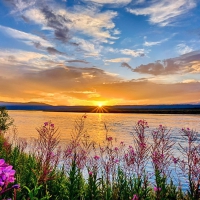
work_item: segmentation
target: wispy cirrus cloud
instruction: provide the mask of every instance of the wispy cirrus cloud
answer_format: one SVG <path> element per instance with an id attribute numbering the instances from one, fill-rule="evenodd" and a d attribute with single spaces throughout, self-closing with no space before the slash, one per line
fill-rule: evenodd
<path id="1" fill-rule="evenodd" d="M 35 43 L 40 43 L 42 46 L 47 47 L 53 47 L 52 43 L 36 35 L 34 35 L 30 33 L 28 33 L 21 31 L 8 27 L 0 25 L 0 31 L 5 34 L 13 38 L 15 38 L 27 44 L 28 45 L 33 45 Z"/>
<path id="2" fill-rule="evenodd" d="M 100 4 L 109 4 L 120 5 L 124 5 L 128 4 L 133 0 L 83 0 L 86 2 L 92 2 Z"/>
<path id="3" fill-rule="evenodd" d="M 149 46 L 147 47 L 158 45 L 169 40 L 169 38 L 168 38 L 161 40 L 152 42 L 146 41 L 145 41 L 143 45 L 145 46 Z"/>
<path id="4" fill-rule="evenodd" d="M 55 48 L 53 44 L 49 41 L 39 36 L 29 33 L 28 33 L 21 31 L 9 27 L 1 26 L 0 24 L 0 31 L 6 35 L 10 37 L 14 38 L 30 46 L 33 46 L 37 48 L 38 49 L 46 51 L 49 54 L 54 55 L 58 55 L 67 56 L 67 54 L 60 51 Z"/>
<path id="5" fill-rule="evenodd" d="M 133 57 L 141 57 L 145 56 L 145 50 L 143 49 L 131 50 L 133 49 L 123 49 L 119 50 L 122 54 L 127 55 L 129 55 Z"/>
<path id="6" fill-rule="evenodd" d="M 123 62 L 128 62 L 132 59 L 130 58 L 116 58 L 112 59 L 104 60 L 104 62 L 118 63 Z"/>
<path id="7" fill-rule="evenodd" d="M 195 0 L 179 0 L 173 1 L 169 0 L 165 0 L 159 1 L 161 0 L 154 0 L 156 1 L 146 2 L 146 4 L 147 6 L 139 8 L 127 8 L 127 11 L 131 13 L 136 15 L 140 15 L 149 16 L 149 19 L 150 23 L 154 24 L 158 24 L 161 26 L 165 26 L 175 22 L 176 18 L 188 12 L 192 9 L 196 7 L 196 5 L 197 5 Z"/>
<path id="8" fill-rule="evenodd" d="M 193 51 L 193 48 L 190 47 L 183 43 L 180 44 L 179 43 L 176 47 L 176 50 L 180 55 L 188 53 Z"/>
<path id="9" fill-rule="evenodd" d="M 113 53 L 119 53 L 125 55 L 127 55 L 133 57 L 142 57 L 146 55 L 149 51 L 150 50 L 140 49 L 134 49 L 136 50 L 130 49 L 120 49 L 109 47 L 110 48 L 106 48 L 106 51 Z"/>

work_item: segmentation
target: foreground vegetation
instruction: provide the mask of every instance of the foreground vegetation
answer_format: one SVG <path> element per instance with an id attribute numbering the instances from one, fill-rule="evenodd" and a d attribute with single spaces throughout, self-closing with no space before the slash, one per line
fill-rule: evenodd
<path id="1" fill-rule="evenodd" d="M 2 109 L 0 114 L 0 199 L 37 200 L 37 199 L 44 200 L 50 199 L 55 200 L 145 200 L 151 199 L 160 200 L 190 199 L 195 200 L 200 199 L 200 146 L 198 143 L 198 134 L 194 131 L 187 128 L 181 129 L 179 134 L 183 134 L 183 138 L 186 142 L 186 146 L 179 144 L 179 148 L 182 156 L 176 157 L 173 154 L 173 148 L 175 144 L 171 139 L 170 132 L 167 128 L 161 125 L 156 129 L 147 134 L 148 126 L 147 122 L 143 120 L 139 120 L 133 128 L 134 132 L 133 137 L 133 145 L 127 147 L 122 140 L 118 143 L 114 140 L 105 127 L 105 140 L 103 144 L 97 144 L 92 141 L 84 128 L 84 123 L 87 118 L 86 114 L 77 120 L 71 134 L 71 141 L 64 147 L 60 147 L 58 130 L 52 122 L 46 122 L 40 127 L 36 129 L 38 133 L 38 137 L 33 144 L 34 148 L 30 148 L 26 141 L 15 137 L 8 137 L 9 126 L 13 123 L 6 110 Z M 187 191 L 183 191 L 182 184 L 187 184 Z"/>

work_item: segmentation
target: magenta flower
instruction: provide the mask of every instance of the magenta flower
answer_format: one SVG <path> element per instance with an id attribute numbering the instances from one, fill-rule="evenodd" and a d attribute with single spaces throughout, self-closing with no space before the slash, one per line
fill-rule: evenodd
<path id="1" fill-rule="evenodd" d="M 99 156 L 95 155 L 94 158 L 95 160 L 99 160 L 101 158 Z"/>
<path id="2" fill-rule="evenodd" d="M 142 148 L 146 148 L 146 143 L 140 143 L 140 145 Z"/>
<path id="3" fill-rule="evenodd" d="M 91 171 L 89 171 L 89 175 L 92 176 L 93 174 L 93 172 Z"/>
<path id="4" fill-rule="evenodd" d="M 174 164 L 178 164 L 176 163 L 180 160 L 179 159 L 172 156 L 172 160 Z"/>
<path id="5" fill-rule="evenodd" d="M 116 147 L 113 149 L 116 151 L 120 150 Z"/>
<path id="6" fill-rule="evenodd" d="M 161 191 L 161 188 L 157 187 L 154 187 L 154 191 L 156 192 Z"/>
<path id="7" fill-rule="evenodd" d="M 48 126 L 48 122 L 44 122 L 44 126 Z"/>
<path id="8" fill-rule="evenodd" d="M 132 200 L 138 200 L 139 199 L 137 195 L 135 194 L 134 193 L 133 198 Z"/>
<path id="9" fill-rule="evenodd" d="M 54 128 L 54 124 L 49 125 L 53 128 Z"/>
<path id="10" fill-rule="evenodd" d="M 108 137 L 107 139 L 108 141 L 112 141 L 114 139 L 112 137 Z"/>
<path id="11" fill-rule="evenodd" d="M 0 195 L 5 192 L 13 188 L 7 189 L 7 187 L 9 183 L 13 183 L 15 180 L 14 176 L 15 174 L 15 170 L 13 170 L 13 166 L 10 165 L 6 163 L 4 159 L 0 159 L 0 187 L 3 188 L 0 192 Z"/>
<path id="12" fill-rule="evenodd" d="M 119 159 L 115 159 L 114 161 L 115 163 L 119 163 Z"/>

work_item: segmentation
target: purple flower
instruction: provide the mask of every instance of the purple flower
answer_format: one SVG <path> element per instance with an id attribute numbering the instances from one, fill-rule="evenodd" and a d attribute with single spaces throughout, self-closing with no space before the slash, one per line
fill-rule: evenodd
<path id="1" fill-rule="evenodd" d="M 13 171 L 13 166 L 10 165 L 4 162 L 6 161 L 4 159 L 0 159 L 0 186 L 3 187 L 3 190 L 0 191 L 0 194 L 4 192 L 4 191 L 7 187 L 9 183 L 13 183 L 15 180 L 14 176 L 16 172 L 15 171 L 14 169 Z"/>
<path id="2" fill-rule="evenodd" d="M 0 167 L 5 164 L 5 160 L 4 159 L 0 159 Z"/>
<path id="3" fill-rule="evenodd" d="M 44 126 L 48 126 L 48 122 L 44 122 Z"/>
<path id="4" fill-rule="evenodd" d="M 20 184 L 16 184 L 12 186 L 12 188 L 17 189 L 21 188 L 20 187 Z"/>

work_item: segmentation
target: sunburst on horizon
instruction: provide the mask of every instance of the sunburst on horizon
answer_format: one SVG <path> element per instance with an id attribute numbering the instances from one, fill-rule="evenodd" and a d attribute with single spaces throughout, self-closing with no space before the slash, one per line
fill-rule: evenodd
<path id="1" fill-rule="evenodd" d="M 107 103 L 105 102 L 96 102 L 94 103 L 98 106 L 96 108 L 92 110 L 92 112 L 101 113 L 108 113 L 108 110 L 103 106 Z"/>

